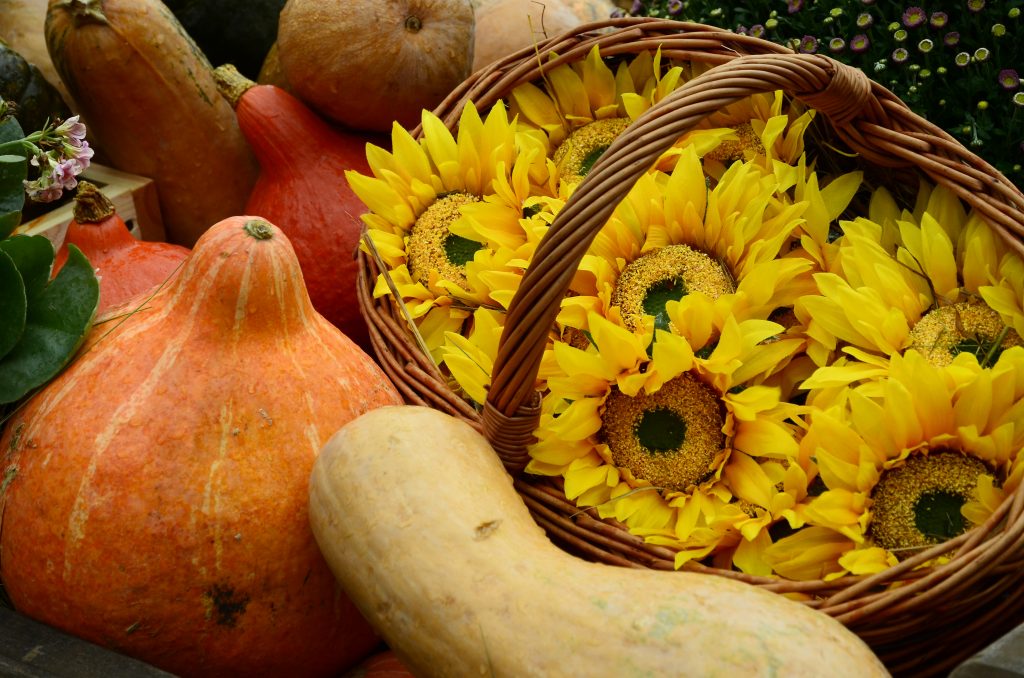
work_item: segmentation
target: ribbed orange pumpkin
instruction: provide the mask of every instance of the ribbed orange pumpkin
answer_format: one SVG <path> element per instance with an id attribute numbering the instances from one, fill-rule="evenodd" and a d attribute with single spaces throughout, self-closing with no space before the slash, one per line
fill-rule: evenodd
<path id="1" fill-rule="evenodd" d="M 343 424 L 374 407 L 401 402 L 398 393 L 373 362 L 311 307 L 292 247 L 280 230 L 258 217 L 232 217 L 216 224 L 201 237 L 180 274 L 132 316 L 97 326 L 76 362 L 13 416 L 0 443 L 4 484 L 0 504 L 0 577 L 16 608 L 31 617 L 182 675 L 336 675 L 369 655 L 379 640 L 335 582 L 314 541 L 308 522 L 308 479 L 320 446 Z"/>

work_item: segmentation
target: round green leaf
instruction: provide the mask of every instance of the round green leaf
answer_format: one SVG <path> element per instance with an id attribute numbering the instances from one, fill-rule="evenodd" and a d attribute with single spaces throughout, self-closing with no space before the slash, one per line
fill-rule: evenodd
<path id="1" fill-rule="evenodd" d="M 15 263 L 7 253 L 0 249 L 0 289 L 4 292 L 0 296 L 0 358 L 7 354 L 18 342 L 25 328 L 26 321 L 27 303 L 24 283 Z"/>
<path id="2" fill-rule="evenodd" d="M 8 117 L 0 119 L 0 143 L 4 143 L 17 140 L 22 139 L 26 136 L 17 119 L 12 115 Z M 0 101 L 4 101 L 1 96 Z"/>
<path id="3" fill-rule="evenodd" d="M 28 160 L 24 157 L 19 155 L 0 155 L 0 238 L 4 238 L 11 234 L 20 223 L 25 199 L 25 190 L 23 182 L 27 177 Z"/>
<path id="4" fill-rule="evenodd" d="M 29 301 L 25 329 L 19 342 L 0 362 L 0 404 L 14 402 L 22 398 L 33 389 L 51 380 L 71 359 L 84 340 L 95 316 L 99 298 L 99 283 L 91 264 L 78 248 L 71 244 L 67 262 L 53 281 L 48 284 L 38 297 Z"/>
<path id="5" fill-rule="evenodd" d="M 30 236 L 21 235 L 0 241 L 0 249 L 7 253 L 14 262 L 24 282 L 26 296 L 31 306 L 47 286 L 55 257 L 53 245 L 45 236 Z"/>

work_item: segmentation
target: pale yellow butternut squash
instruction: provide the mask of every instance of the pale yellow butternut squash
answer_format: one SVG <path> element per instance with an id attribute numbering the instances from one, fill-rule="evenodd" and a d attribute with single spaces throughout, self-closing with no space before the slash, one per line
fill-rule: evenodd
<path id="1" fill-rule="evenodd" d="M 866 678 L 888 674 L 880 662 L 859 638 L 829 616 L 783 597 L 742 583 L 708 575 L 628 569 L 585 562 L 555 547 L 534 522 L 486 440 L 465 423 L 432 409 L 410 406 L 377 408 L 342 427 L 323 448 L 311 474 L 310 517 L 313 532 L 329 565 L 353 601 L 416 676 L 730 676 L 817 676 Z"/>

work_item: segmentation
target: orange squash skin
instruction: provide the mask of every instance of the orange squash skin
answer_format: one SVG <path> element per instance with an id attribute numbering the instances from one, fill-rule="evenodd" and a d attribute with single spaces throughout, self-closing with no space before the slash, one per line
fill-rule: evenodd
<path id="1" fill-rule="evenodd" d="M 68 244 L 74 244 L 84 253 L 96 271 L 100 282 L 100 297 L 97 310 L 97 316 L 139 294 L 145 292 L 166 281 L 177 272 L 182 262 L 191 253 L 188 248 L 170 243 L 142 241 L 134 238 L 112 204 L 97 189 L 87 182 L 80 182 L 75 201 L 75 218 L 70 222 L 63 242 L 55 257 L 52 277 L 62 268 L 68 257 Z"/>
<path id="2" fill-rule="evenodd" d="M 269 239 L 258 240 L 242 230 L 254 217 L 232 217 L 219 223 L 203 236 L 178 277 L 129 318 L 96 326 L 78 359 L 13 417 L 0 441 L 4 487 L 0 497 L 0 576 L 16 608 L 29 616 L 181 675 L 331 675 L 355 665 L 375 648 L 378 638 L 335 582 L 317 547 L 308 524 L 308 478 L 319 448 L 339 426 L 372 408 L 401 402 L 397 391 L 367 356 L 311 308 L 291 245 L 275 226 Z"/>
<path id="3" fill-rule="evenodd" d="M 366 350 L 370 350 L 369 333 L 360 312 L 356 291 L 358 264 L 355 255 L 362 232 L 361 214 L 368 210 L 344 180 L 346 169 L 371 174 L 365 151 L 370 136 L 350 131 L 336 131 L 287 91 L 272 85 L 254 85 L 241 95 L 235 107 L 240 126 L 261 164 L 261 172 L 244 210 L 249 214 L 259 214 L 280 226 L 290 238 L 298 256 L 312 301 L 319 312 Z"/>
<path id="4" fill-rule="evenodd" d="M 47 45 L 54 65 L 71 94 L 96 147 L 115 168 L 154 179 L 168 241 L 190 247 L 210 224 L 241 212 L 257 177 L 258 165 L 240 130 L 230 105 L 219 96 L 209 62 L 170 11 L 160 0 L 50 0 L 45 26 Z"/>

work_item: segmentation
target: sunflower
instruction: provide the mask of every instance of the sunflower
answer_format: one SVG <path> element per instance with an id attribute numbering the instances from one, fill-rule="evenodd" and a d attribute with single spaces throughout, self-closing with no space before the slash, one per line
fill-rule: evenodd
<path id="1" fill-rule="evenodd" d="M 688 80 L 711 67 L 697 63 L 663 64 L 661 50 L 640 52 L 630 60 L 603 59 L 596 45 L 582 61 L 559 65 L 546 73 L 542 85 L 527 83 L 515 88 L 510 97 L 511 110 L 526 124 L 534 126 L 545 134 L 563 182 L 576 184 L 586 175 L 610 144 L 638 117 Z M 672 148 L 665 152 L 655 167 L 665 171 L 671 170 L 683 148 L 691 147 L 708 160 L 709 176 L 717 179 L 734 160 L 759 161 L 767 171 L 778 171 L 791 186 L 795 179 L 784 168 L 797 162 L 804 152 L 803 137 L 815 113 L 787 101 L 782 91 L 754 95 L 718 110 L 681 137 Z"/>
<path id="2" fill-rule="evenodd" d="M 574 186 L 586 175 L 610 144 L 639 116 L 685 81 L 684 66 L 664 64 L 660 50 L 640 52 L 631 59 L 603 59 L 596 45 L 582 61 L 562 64 L 545 73 L 542 84 L 525 83 L 514 88 L 510 95 L 510 109 L 524 125 L 533 127 L 544 135 L 563 184 Z M 678 142 L 680 146 L 692 146 L 702 155 L 711 151 L 726 141 L 737 138 L 737 133 L 729 127 L 710 127 L 689 132 Z M 670 169 L 678 149 L 665 155 L 665 167 Z M 610 66 L 616 61 L 614 73 Z"/>
<path id="3" fill-rule="evenodd" d="M 712 302 L 723 295 L 739 295 L 738 300 L 731 297 L 727 308 L 741 319 L 767 319 L 775 310 L 792 306 L 800 295 L 814 291 L 811 273 L 815 263 L 808 257 L 787 256 L 804 225 L 803 214 L 812 202 L 780 198 L 778 180 L 755 163 L 744 161 L 733 163 L 713 188 L 708 188 L 700 159 L 693 148 L 683 149 L 671 173 L 654 172 L 642 175 L 594 240 L 571 287 L 574 295 L 565 301 L 559 321 L 584 331 L 587 312 L 618 308 L 627 328 L 637 329 L 649 315 L 659 329 L 669 329 L 665 304 L 696 294 Z M 707 312 L 725 313 L 724 307 Z"/>
<path id="4" fill-rule="evenodd" d="M 814 274 L 819 293 L 802 297 L 795 310 L 812 342 L 808 352 L 820 366 L 832 362 L 838 349 L 864 362 L 871 362 L 871 356 L 885 358 L 913 348 L 936 364 L 949 364 L 959 352 L 972 352 L 985 364 L 991 364 L 1005 348 L 1022 343 L 1017 327 L 1024 329 L 1024 265 L 976 214 L 967 214 L 957 197 L 943 187 L 924 188 L 917 212 L 899 211 L 885 188 L 875 191 L 867 217 L 843 222 L 833 270 Z"/>
<path id="5" fill-rule="evenodd" d="M 763 524 L 749 532 L 749 539 L 757 538 L 762 528 L 792 507 L 775 497 L 786 490 L 776 486 L 798 451 L 795 428 L 786 420 L 794 413 L 776 388 L 759 385 L 761 380 L 784 364 L 803 344 L 798 338 L 770 341 L 781 333 L 782 326 L 765 320 L 737 320 L 733 314 L 687 318 L 681 302 L 669 302 L 668 313 L 672 327 L 693 326 L 691 335 L 706 337 L 703 344 L 647 323 L 638 330 L 629 330 L 614 311 L 609 319 L 593 312 L 587 321 L 591 341 L 585 350 L 556 341 L 551 352 L 558 373 L 548 377 L 537 441 L 530 449 L 529 473 L 563 476 L 566 496 L 581 506 L 596 506 L 602 517 L 614 517 L 651 542 L 671 546 L 677 551 L 677 566 L 748 536 L 735 525 L 756 516 Z M 766 506 L 741 506 L 732 501 L 735 493 Z M 799 482 L 797 472 L 789 480 Z"/>
<path id="6" fill-rule="evenodd" d="M 780 182 L 787 186 L 795 184 L 796 176 L 792 169 L 804 155 L 804 136 L 815 115 L 815 111 L 789 99 L 780 90 L 755 94 L 718 109 L 696 125 L 695 129 L 677 143 L 674 149 L 665 154 L 661 163 L 668 162 L 679 149 L 695 142 L 698 149 L 717 140 L 703 155 L 708 175 L 717 179 L 732 162 L 739 160 L 759 162 L 764 169 L 778 173 Z M 712 68 L 709 64 L 693 63 L 690 70 L 690 79 Z"/>
<path id="7" fill-rule="evenodd" d="M 914 349 L 892 356 L 884 378 L 846 391 L 845 399 L 829 409 L 813 409 L 806 435 L 801 439 L 801 457 L 814 459 L 826 490 L 808 501 L 802 515 L 814 532 L 786 537 L 767 549 L 765 555 L 777 573 L 790 577 L 799 570 L 801 578 L 870 573 L 933 544 L 941 543 L 986 520 L 1004 497 L 1019 485 L 1021 473 L 1019 451 L 1024 442 L 1024 385 L 1018 377 L 1024 367 L 1024 348 L 1014 346 L 1002 352 L 994 364 L 985 368 L 973 353 L 963 352 L 947 365 L 937 367 Z M 816 562 L 797 561 L 796 548 L 817 553 Z"/>
<path id="8" fill-rule="evenodd" d="M 525 123 L 543 131 L 553 152 L 575 131 L 601 120 L 633 120 L 653 103 L 660 100 L 677 87 L 683 76 L 683 67 L 675 66 L 663 70 L 661 52 L 642 51 L 630 60 L 620 60 L 614 73 L 595 46 L 584 60 L 560 65 L 546 72 L 542 86 L 527 82 L 514 88 L 509 97 L 511 111 Z"/>
<path id="9" fill-rule="evenodd" d="M 494 303 L 485 278 L 469 265 L 479 257 L 491 258 L 490 264 L 500 267 L 512 258 L 512 254 L 496 255 L 502 240 L 474 239 L 455 225 L 466 208 L 480 203 L 503 205 L 507 210 L 519 215 L 529 195 L 545 195 L 553 184 L 543 140 L 509 120 L 504 106 L 494 106 L 483 119 L 471 103 L 462 110 L 456 137 L 432 114 L 424 110 L 422 118 L 423 133 L 419 142 L 396 123 L 392 129 L 392 152 L 368 144 L 367 156 L 373 177 L 350 171 L 345 174 L 351 187 L 371 211 L 362 217 L 367 228 L 367 239 L 361 247 L 379 257 L 384 268 L 373 292 L 378 297 L 395 291 L 417 323 L 418 330 L 435 356 L 445 331 L 456 331 L 476 306 Z M 503 222 L 513 230 L 521 227 L 514 220 Z"/>

